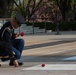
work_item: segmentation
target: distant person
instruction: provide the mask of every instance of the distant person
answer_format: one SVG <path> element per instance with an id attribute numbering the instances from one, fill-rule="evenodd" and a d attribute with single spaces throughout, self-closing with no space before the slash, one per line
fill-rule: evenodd
<path id="1" fill-rule="evenodd" d="M 24 46 L 24 40 L 23 39 L 15 38 L 19 35 L 14 33 L 14 29 L 16 29 L 20 27 L 21 25 L 21 24 L 25 23 L 25 19 L 24 18 L 21 14 L 22 13 L 17 13 L 14 18 L 10 21 L 6 22 L 2 27 L 0 31 L 0 56 L 4 56 L 3 57 L 7 55 L 10 57 L 6 58 L 1 58 L 2 61 L 10 60 L 9 65 L 9 66 L 13 66 L 17 67 L 21 65 L 23 65 L 23 63 L 16 60 L 19 59 L 21 58 L 21 56 Z"/>

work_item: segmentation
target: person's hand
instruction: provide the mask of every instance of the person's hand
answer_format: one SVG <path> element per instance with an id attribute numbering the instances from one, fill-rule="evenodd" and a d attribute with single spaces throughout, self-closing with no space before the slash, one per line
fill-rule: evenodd
<path id="1" fill-rule="evenodd" d="M 19 37 L 19 33 L 15 33 L 14 36 L 15 38 Z"/>
<path id="2" fill-rule="evenodd" d="M 13 62 L 15 67 L 19 67 L 19 64 L 17 60 L 16 60 Z"/>

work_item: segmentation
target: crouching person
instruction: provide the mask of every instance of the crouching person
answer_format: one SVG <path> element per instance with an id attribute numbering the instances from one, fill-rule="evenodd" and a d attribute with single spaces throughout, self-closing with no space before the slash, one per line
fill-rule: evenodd
<path id="1" fill-rule="evenodd" d="M 20 27 L 22 23 L 25 23 L 25 20 L 23 16 L 19 13 L 17 13 L 15 17 L 10 21 L 6 22 L 2 27 L 0 33 L 0 58 L 2 56 L 1 60 L 3 61 L 10 60 L 9 65 L 9 66 L 13 66 L 17 67 L 21 65 L 23 65 L 23 63 L 16 60 L 19 59 L 21 58 L 21 56 L 24 46 L 24 40 L 23 39 L 15 38 L 19 35 L 14 33 L 14 29 L 16 29 Z M 6 57 L 7 56 L 9 57 Z"/>

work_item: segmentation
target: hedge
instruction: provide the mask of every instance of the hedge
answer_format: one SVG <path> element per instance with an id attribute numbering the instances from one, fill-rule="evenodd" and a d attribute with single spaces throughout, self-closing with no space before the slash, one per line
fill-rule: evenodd
<path id="1" fill-rule="evenodd" d="M 62 30 L 64 31 L 71 30 L 76 30 L 76 21 L 71 21 L 69 22 L 63 22 L 59 23 L 59 30 L 63 31 Z M 57 26 L 57 24 L 56 23 L 44 22 L 35 22 L 34 25 L 34 27 L 45 28 L 46 27 L 46 30 L 51 30 L 55 31 Z M 29 26 L 30 25 L 33 25 L 33 23 L 25 23 Z M 47 26 L 45 26 L 45 25 L 46 25 Z"/>

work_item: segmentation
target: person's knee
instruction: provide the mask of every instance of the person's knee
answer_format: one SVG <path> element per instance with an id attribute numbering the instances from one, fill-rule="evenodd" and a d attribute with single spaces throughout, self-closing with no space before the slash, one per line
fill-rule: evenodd
<path id="1" fill-rule="evenodd" d="M 19 51 L 18 53 L 16 53 L 15 57 L 16 59 L 20 59 L 21 55 Z"/>
<path id="2" fill-rule="evenodd" d="M 20 42 L 23 46 L 24 44 L 24 40 L 22 39 L 20 39 Z"/>

